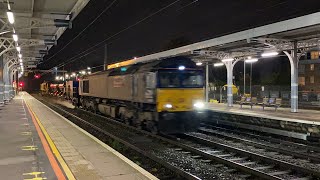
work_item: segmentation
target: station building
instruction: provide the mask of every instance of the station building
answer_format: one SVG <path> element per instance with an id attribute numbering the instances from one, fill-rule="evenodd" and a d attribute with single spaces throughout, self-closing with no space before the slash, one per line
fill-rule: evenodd
<path id="1" fill-rule="evenodd" d="M 302 99 L 305 100 L 320 100 L 320 58 L 319 60 L 320 51 L 311 51 L 306 54 L 306 56 L 305 56 L 300 59 L 299 66 L 299 87 L 300 91 L 302 94 Z"/>

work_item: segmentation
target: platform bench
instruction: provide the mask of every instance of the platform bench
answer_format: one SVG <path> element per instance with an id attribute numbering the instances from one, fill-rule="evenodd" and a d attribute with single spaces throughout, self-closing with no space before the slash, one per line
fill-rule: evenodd
<path id="1" fill-rule="evenodd" d="M 263 98 L 263 102 L 262 103 L 258 103 L 258 105 L 262 106 L 264 111 L 265 107 L 274 107 L 276 112 L 278 107 L 279 108 L 282 104 L 282 99 L 280 98 Z"/>

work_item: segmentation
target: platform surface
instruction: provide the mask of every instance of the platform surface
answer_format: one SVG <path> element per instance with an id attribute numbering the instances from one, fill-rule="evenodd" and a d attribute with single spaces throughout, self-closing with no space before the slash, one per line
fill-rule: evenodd
<path id="1" fill-rule="evenodd" d="M 265 118 L 277 120 L 288 121 L 302 123 L 320 125 L 320 111 L 314 110 L 299 109 L 297 113 L 292 113 L 289 108 L 278 108 L 276 112 L 274 107 L 267 107 L 263 111 L 262 107 L 257 105 L 252 108 L 248 105 L 243 105 L 241 109 L 239 104 L 234 104 L 233 107 L 229 107 L 225 104 L 221 103 L 222 104 L 214 103 L 208 103 L 206 108 L 210 110 L 220 112 L 250 116 Z"/>
<path id="2" fill-rule="evenodd" d="M 134 180 L 157 179 L 157 178 L 116 151 L 52 110 L 30 95 L 25 92 L 20 92 L 20 95 L 15 97 L 10 103 L 1 108 L 0 113 L 0 144 L 2 148 L 0 150 L 0 173 L 4 179 L 32 179 L 34 174 L 24 178 L 23 173 L 40 172 L 45 172 L 42 177 L 49 179 L 67 179 L 90 180 L 102 179 L 113 180 Z M 46 147 L 50 150 L 59 167 L 54 167 L 49 157 L 45 152 Z M 33 151 L 23 151 L 20 147 L 32 144 L 33 142 L 38 148 Z M 39 127 L 47 144 L 41 143 L 39 136 L 36 131 L 34 125 Z M 56 168 L 60 168 L 63 177 L 57 177 Z M 33 132 L 27 136 L 25 132 Z"/>
<path id="3" fill-rule="evenodd" d="M 6 105 L 0 108 L 0 169 L 1 179 L 13 180 L 30 179 L 37 177 L 40 179 L 42 178 L 53 179 L 58 179 L 54 171 L 46 154 L 34 124 L 25 104 L 21 98 L 22 97 L 17 97 Z"/>

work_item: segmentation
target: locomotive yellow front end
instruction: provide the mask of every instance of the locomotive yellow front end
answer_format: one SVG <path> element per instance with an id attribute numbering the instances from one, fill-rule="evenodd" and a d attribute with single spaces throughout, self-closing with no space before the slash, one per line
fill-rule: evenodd
<path id="1" fill-rule="evenodd" d="M 204 96 L 204 89 L 202 88 L 160 88 L 158 89 L 157 90 L 157 111 L 160 112 L 184 112 L 195 111 L 199 111 L 203 110 L 204 104 L 203 98 Z"/>
<path id="2" fill-rule="evenodd" d="M 205 116 L 204 107 L 205 106 L 204 99 L 204 79 L 203 70 L 200 70 L 195 67 L 189 68 L 181 65 L 176 68 L 172 68 L 164 69 L 158 71 L 157 103 L 157 111 L 159 114 L 159 125 L 160 129 L 166 129 L 165 132 L 182 132 L 191 131 L 195 130 L 199 126 L 201 119 Z"/>

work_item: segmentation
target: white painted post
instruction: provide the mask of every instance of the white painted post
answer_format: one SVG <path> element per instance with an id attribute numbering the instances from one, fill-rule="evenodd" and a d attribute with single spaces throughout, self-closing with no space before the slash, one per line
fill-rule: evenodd
<path id="1" fill-rule="evenodd" d="M 246 76 L 246 71 L 245 67 L 246 63 L 247 62 L 243 61 L 244 65 L 244 70 L 243 77 L 244 75 L 243 79 L 244 77 L 244 83 L 243 81 L 244 86 L 243 91 L 243 95 L 244 97 L 246 93 L 245 92 L 246 86 L 245 88 L 246 84 L 246 79 L 245 74 Z"/>
<path id="2" fill-rule="evenodd" d="M 3 75 L 3 69 L 4 71 L 3 62 L 3 55 L 0 55 L 0 106 L 4 105 L 4 90 Z"/>
<path id="3" fill-rule="evenodd" d="M 208 102 L 209 102 L 209 66 L 207 61 L 206 66 L 206 80 L 205 95 L 205 101 Z"/>
<path id="4" fill-rule="evenodd" d="M 229 62 L 225 62 L 225 63 L 227 70 L 227 99 L 228 107 L 232 107 L 233 105 L 233 95 L 232 91 L 233 79 L 233 65 L 232 61 L 227 61 Z"/>
<path id="5" fill-rule="evenodd" d="M 287 56 L 289 58 L 291 69 L 291 112 L 295 112 L 294 113 L 298 112 L 298 64 L 299 60 L 297 56 L 297 43 L 295 40 L 294 45 L 294 47 L 290 54 L 289 52 L 285 51 L 284 52 Z"/>

